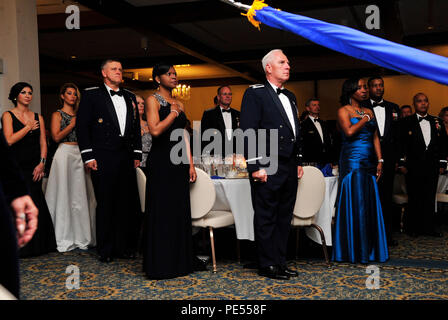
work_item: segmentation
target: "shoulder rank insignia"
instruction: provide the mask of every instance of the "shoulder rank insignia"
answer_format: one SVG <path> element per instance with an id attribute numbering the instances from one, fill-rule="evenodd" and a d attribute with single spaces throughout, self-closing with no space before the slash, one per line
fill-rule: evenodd
<path id="1" fill-rule="evenodd" d="M 264 84 L 256 84 L 249 86 L 254 89 L 261 88 L 265 87 L 264 86 Z"/>

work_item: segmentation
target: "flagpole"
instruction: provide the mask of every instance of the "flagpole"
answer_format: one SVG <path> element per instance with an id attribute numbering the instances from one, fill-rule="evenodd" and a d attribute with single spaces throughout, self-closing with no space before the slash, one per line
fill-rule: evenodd
<path id="1" fill-rule="evenodd" d="M 249 10 L 251 6 L 250 5 L 246 5 L 239 2 L 237 2 L 233 0 L 219 0 L 221 1 L 228 4 L 238 8 L 242 10 L 247 11 Z"/>

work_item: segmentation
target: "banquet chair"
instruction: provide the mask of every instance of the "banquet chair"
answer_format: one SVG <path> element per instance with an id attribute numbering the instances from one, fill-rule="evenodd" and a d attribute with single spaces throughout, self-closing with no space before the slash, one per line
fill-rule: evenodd
<path id="1" fill-rule="evenodd" d="M 448 194 L 444 193 L 437 193 L 436 196 L 437 203 L 441 203 L 445 205 L 447 205 L 448 203 Z M 446 208 L 441 208 L 444 209 Z"/>
<path id="2" fill-rule="evenodd" d="M 206 172 L 196 167 L 197 178 L 195 182 L 190 185 L 190 200 L 191 208 L 192 226 L 196 227 L 207 228 L 209 229 L 211 249 L 212 253 L 213 271 L 215 274 L 217 271 L 216 260 L 213 229 L 216 228 L 220 228 L 230 226 L 234 224 L 234 219 L 233 214 L 229 211 L 213 211 L 212 208 L 215 202 L 216 194 L 215 188 L 212 180 Z"/>
<path id="3" fill-rule="evenodd" d="M 0 284 L 0 300 L 17 300 L 7 289 Z"/>
<path id="4" fill-rule="evenodd" d="M 393 203 L 401 208 L 400 221 L 400 232 L 403 233 L 404 231 L 404 217 L 405 211 L 408 201 L 408 197 L 406 188 L 405 177 L 403 174 L 396 174 L 394 178 L 393 192 L 392 199 Z"/>
<path id="5" fill-rule="evenodd" d="M 332 267 L 329 258 L 324 234 L 322 228 L 315 224 L 315 216 L 322 205 L 325 195 L 325 179 L 322 173 L 318 168 L 311 166 L 305 166 L 303 169 L 303 176 L 299 180 L 295 205 L 293 211 L 292 227 L 313 227 L 320 233 L 325 260 L 328 266 L 328 267 Z"/>
<path id="6" fill-rule="evenodd" d="M 145 212 L 145 203 L 146 181 L 146 177 L 142 169 L 138 167 L 136 168 L 137 182 L 138 190 L 141 208 L 141 212 Z"/>

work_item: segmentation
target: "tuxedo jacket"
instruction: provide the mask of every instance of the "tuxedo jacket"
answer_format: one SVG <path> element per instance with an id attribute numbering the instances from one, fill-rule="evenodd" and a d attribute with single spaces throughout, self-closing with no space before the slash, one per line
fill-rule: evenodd
<path id="1" fill-rule="evenodd" d="M 97 159 L 96 155 L 104 150 L 112 151 L 125 149 L 132 154 L 133 159 L 141 160 L 142 154 L 140 124 L 139 118 L 137 114 L 137 102 L 134 94 L 128 90 L 122 89 L 127 108 L 125 131 L 122 137 L 118 119 L 111 97 L 103 83 L 100 86 L 86 89 L 83 91 L 77 116 L 76 127 L 77 138 L 83 161 L 85 162 L 91 159 Z"/>
<path id="2" fill-rule="evenodd" d="M 414 114 L 403 119 L 402 118 L 400 140 L 402 161 L 400 163 L 410 170 L 420 170 L 418 171 L 434 170 L 445 167 L 447 158 L 447 136 L 443 121 L 439 118 L 427 114 L 430 123 L 431 133 L 431 139 L 427 148 L 426 146 L 423 135 L 417 115 L 418 114 Z"/>
<path id="3" fill-rule="evenodd" d="M 225 123 L 222 114 L 220 106 L 215 107 L 204 111 L 201 121 L 201 128 L 202 136 L 207 129 L 213 129 L 213 137 L 208 141 L 202 141 L 202 149 L 214 140 L 217 135 L 220 135 L 222 139 L 222 153 L 224 154 L 225 150 L 225 146 L 227 138 Z M 240 117 L 240 111 L 230 108 L 231 113 L 232 127 L 233 131 L 239 127 Z M 235 153 L 235 141 L 233 141 L 233 152 L 231 153 Z"/>
<path id="4" fill-rule="evenodd" d="M 382 137 L 377 123 L 378 134 L 381 146 L 382 155 L 383 159 L 389 163 L 396 163 L 399 158 L 399 123 L 400 122 L 399 117 L 400 112 L 399 107 L 397 104 L 384 100 L 383 101 L 383 105 L 385 109 L 385 116 L 384 131 Z M 370 99 L 363 102 L 363 106 L 369 108 L 373 111 L 373 106 Z"/>
<path id="5" fill-rule="evenodd" d="M 331 163 L 337 160 L 335 157 L 332 144 L 332 138 L 328 128 L 325 122 L 319 118 L 318 121 L 322 128 L 323 138 L 323 142 L 314 122 L 313 124 L 314 120 L 308 117 L 303 121 L 301 123 L 301 130 L 303 161 L 306 162 Z"/>
<path id="6" fill-rule="evenodd" d="M 292 159 L 298 165 L 302 165 L 302 146 L 300 137 L 301 130 L 297 114 L 297 104 L 295 95 L 291 92 L 285 89 L 285 94 L 289 99 L 294 117 L 295 126 L 296 130 L 295 134 L 282 104 L 277 94 L 267 81 L 265 84 L 259 84 L 251 86 L 245 91 L 242 102 L 240 128 L 244 131 L 250 129 L 254 129 L 256 134 L 256 146 L 259 146 L 259 139 L 265 137 L 260 137 L 258 129 L 264 129 L 268 130 L 273 129 L 277 130 L 278 136 L 277 138 L 278 150 L 273 151 L 277 154 L 269 154 L 270 157 L 277 156 L 280 162 L 283 159 Z M 264 165 L 258 160 L 247 163 L 247 168 L 250 173 L 260 170 Z M 266 146 L 265 150 L 269 152 L 273 137 L 267 131 L 266 136 Z M 246 159 L 250 159 L 253 155 L 249 153 L 248 139 L 245 139 L 244 148 L 245 150 L 244 155 Z M 257 157 L 262 155 L 257 149 Z"/>

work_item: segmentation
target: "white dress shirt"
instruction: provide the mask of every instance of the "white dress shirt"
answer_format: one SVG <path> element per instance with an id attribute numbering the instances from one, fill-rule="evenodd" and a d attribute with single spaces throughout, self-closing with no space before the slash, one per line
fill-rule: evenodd
<path id="1" fill-rule="evenodd" d="M 373 109 L 376 119 L 378 125 L 379 131 L 381 137 L 384 135 L 385 123 L 386 116 L 385 111 L 385 107 L 375 106 Z M 371 100 L 372 105 L 377 102 L 371 99 L 370 102 Z M 381 101 L 377 103 L 383 103 L 383 100 L 381 100 Z"/>
<path id="2" fill-rule="evenodd" d="M 295 124 L 293 111 L 290 101 L 288 97 L 282 93 L 281 92 L 278 96 L 280 100 L 287 115 L 293 129 L 294 135 L 295 137 L 296 133 L 296 129 Z M 270 82 L 268 81 L 269 83 L 273 88 L 276 93 L 278 87 L 277 87 Z M 279 88 L 282 89 L 284 88 Z"/>
<path id="3" fill-rule="evenodd" d="M 421 120 L 423 121 L 419 121 L 420 127 L 423 135 L 426 147 L 430 144 L 431 138 L 431 131 L 430 122 L 426 120 Z M 417 119 L 420 120 L 421 116 L 417 114 Z M 427 113 L 426 116 L 428 116 Z"/>
<path id="4" fill-rule="evenodd" d="M 220 107 L 222 115 L 224 120 L 225 126 L 226 135 L 228 140 L 230 140 L 232 137 L 233 130 L 232 129 L 232 121 L 231 112 L 222 112 L 222 110 L 225 108 Z M 230 108 L 229 109 L 230 111 Z"/>
<path id="5" fill-rule="evenodd" d="M 317 130 L 321 138 L 322 143 L 324 142 L 323 131 L 322 132 L 322 127 L 319 121 L 314 121 L 315 119 L 319 119 L 317 118 L 312 117 L 314 116 L 309 115 L 308 117 L 310 118 Z"/>
<path id="6" fill-rule="evenodd" d="M 115 95 L 113 96 L 111 95 L 110 90 L 114 90 L 105 84 L 107 91 L 109 94 L 112 100 L 116 113 L 119 123 L 121 135 L 122 136 L 124 135 L 126 123 L 127 109 L 126 101 L 125 100 L 124 96 Z"/>

